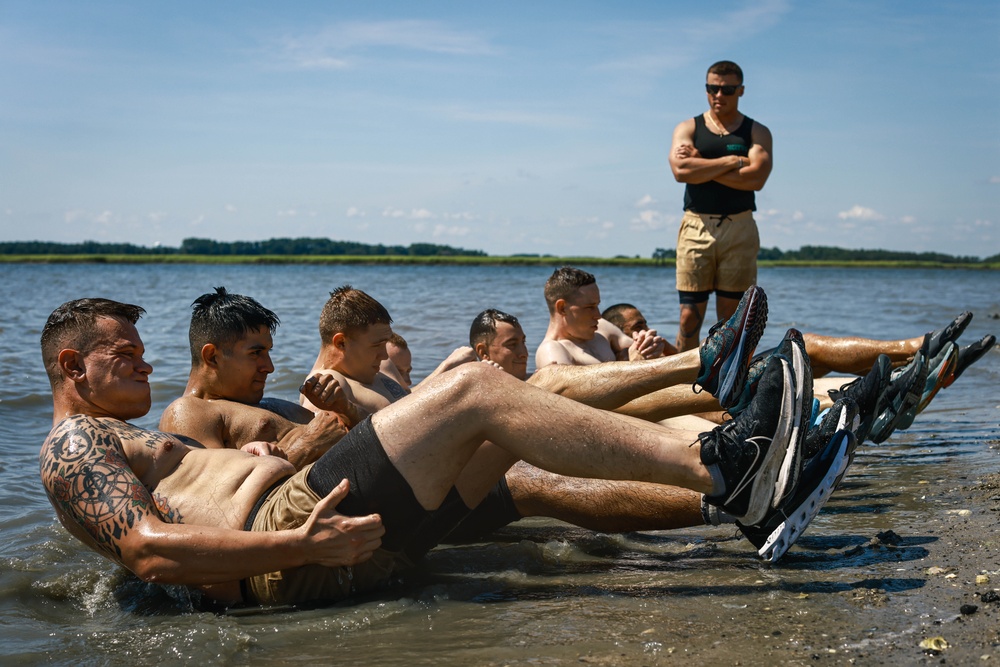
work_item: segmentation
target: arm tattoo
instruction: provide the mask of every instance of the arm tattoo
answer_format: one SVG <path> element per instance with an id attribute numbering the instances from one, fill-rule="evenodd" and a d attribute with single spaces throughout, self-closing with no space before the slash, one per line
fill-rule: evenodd
<path id="1" fill-rule="evenodd" d="M 120 563 L 122 554 L 119 542 L 147 516 L 158 515 L 156 503 L 129 466 L 119 435 L 111 428 L 91 418 L 76 416 L 63 421 L 49 436 L 40 453 L 40 473 L 50 501 L 69 520 L 82 527 L 104 553 Z M 154 446 L 152 438 L 143 443 L 148 447 Z"/>
<path id="2" fill-rule="evenodd" d="M 390 378 L 385 377 L 381 379 L 383 385 L 393 397 L 395 401 L 406 396 L 406 392 L 400 385 Z"/>

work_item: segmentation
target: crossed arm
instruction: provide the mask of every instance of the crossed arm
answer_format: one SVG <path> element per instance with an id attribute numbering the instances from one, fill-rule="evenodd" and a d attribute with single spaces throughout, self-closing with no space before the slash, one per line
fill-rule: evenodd
<path id="1" fill-rule="evenodd" d="M 61 522 L 71 533 L 99 553 L 124 566 L 145 581 L 171 584 L 202 585 L 231 582 L 255 575 L 311 563 L 335 567 L 366 561 L 379 543 L 383 530 L 379 516 L 347 517 L 335 513 L 335 507 L 348 491 L 346 479 L 316 506 L 307 522 L 298 529 L 269 532 L 249 532 L 212 526 L 184 524 L 185 517 L 164 498 L 147 490 L 130 466 L 120 437 L 113 429 L 93 418 L 77 415 L 61 422 L 48 437 L 40 453 L 40 472 L 45 490 Z M 170 435 L 136 430 L 147 438 L 151 448 Z"/>
<path id="2" fill-rule="evenodd" d="M 772 137 L 770 131 L 760 123 L 754 122 L 751 133 L 751 145 L 747 157 L 728 155 L 713 159 L 703 158 L 694 146 L 695 119 L 688 119 L 675 127 L 669 159 L 672 171 L 677 182 L 696 184 L 706 183 L 713 180 L 737 190 L 756 191 L 762 189 L 768 178 L 772 168 Z"/>

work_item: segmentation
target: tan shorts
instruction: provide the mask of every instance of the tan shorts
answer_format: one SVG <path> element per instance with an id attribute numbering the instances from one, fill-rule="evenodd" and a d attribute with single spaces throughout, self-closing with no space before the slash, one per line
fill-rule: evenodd
<path id="1" fill-rule="evenodd" d="M 676 278 L 678 291 L 697 292 L 720 290 L 730 292 L 743 292 L 756 282 L 757 272 L 757 257 L 760 246 L 758 230 L 750 210 L 728 216 L 698 214 L 686 210 L 680 225 L 677 243 Z"/>
<path id="2" fill-rule="evenodd" d="M 244 601 L 266 606 L 295 604 L 310 601 L 334 601 L 344 599 L 355 593 L 374 589 L 384 584 L 398 571 L 412 565 L 400 554 L 378 549 L 368 561 L 352 567 L 331 567 L 308 565 L 253 577 L 247 580 L 247 590 L 256 599 Z M 260 507 L 252 524 L 252 531 L 273 531 L 297 528 L 305 523 L 320 498 L 309 486 L 306 480 L 311 466 L 307 466 L 271 492 Z"/>

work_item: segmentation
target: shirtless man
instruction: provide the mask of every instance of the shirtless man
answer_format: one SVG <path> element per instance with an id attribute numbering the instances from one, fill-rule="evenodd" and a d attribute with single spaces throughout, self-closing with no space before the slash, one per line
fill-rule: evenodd
<path id="1" fill-rule="evenodd" d="M 192 366 L 184 395 L 170 404 L 160 418 L 159 430 L 185 435 L 210 448 L 240 448 L 252 442 L 270 443 L 297 468 L 314 461 L 345 435 L 360 418 L 339 387 L 331 387 L 329 396 L 312 395 L 313 399 L 339 411 L 320 410 L 315 413 L 288 401 L 263 397 L 267 376 L 275 370 L 270 358 L 274 333 L 279 323 L 278 316 L 251 298 L 231 293 L 219 286 L 215 292 L 200 296 L 194 303 L 189 332 Z M 302 387 L 302 392 L 323 390 L 313 382 Z"/>
<path id="2" fill-rule="evenodd" d="M 563 267 L 555 270 L 545 284 L 545 298 L 551 319 L 546 333 L 535 354 L 536 368 L 554 364 L 585 365 L 620 360 L 652 359 L 663 355 L 665 341 L 650 329 L 628 336 L 602 318 L 599 308 L 600 292 L 593 274 L 571 267 Z"/>
<path id="3" fill-rule="evenodd" d="M 39 452 L 41 480 L 61 522 L 77 539 L 148 581 L 192 586 L 219 603 L 281 604 L 340 599 L 381 585 L 429 548 L 483 497 L 512 463 L 521 458 L 565 475 L 645 481 L 680 486 L 711 495 L 710 501 L 751 525 L 766 523 L 785 499 L 798 495 L 798 480 L 779 475 L 786 465 L 801 460 L 801 444 L 789 428 L 802 407 L 782 400 L 793 388 L 797 362 L 774 357 L 761 383 L 754 404 L 729 426 L 699 435 L 692 446 L 690 434 L 596 410 L 531 387 L 483 364 L 468 364 L 433 380 L 427 390 L 387 407 L 352 430 L 339 444 L 299 472 L 283 458 L 228 449 L 209 450 L 171 435 L 140 429 L 126 422 L 147 414 L 151 401 L 143 344 L 135 325 L 143 309 L 103 299 L 84 299 L 66 303 L 51 314 L 42 332 L 42 355 L 53 393 L 53 428 Z"/>

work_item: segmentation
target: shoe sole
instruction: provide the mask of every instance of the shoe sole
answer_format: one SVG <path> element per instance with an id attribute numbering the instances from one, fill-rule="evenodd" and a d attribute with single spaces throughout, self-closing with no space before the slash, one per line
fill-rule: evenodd
<path id="1" fill-rule="evenodd" d="M 929 373 L 919 403 L 907 411 L 896 427 L 897 430 L 906 430 L 912 425 L 917 415 L 921 413 L 930 403 L 939 391 L 944 387 L 944 383 L 953 373 L 958 361 L 958 348 L 956 344 L 951 342 L 950 352 L 944 360 L 938 364 L 934 374 Z"/>
<path id="2" fill-rule="evenodd" d="M 802 439 L 803 414 L 806 366 L 809 362 L 804 356 L 802 349 L 796 344 L 792 343 L 792 361 L 791 366 L 794 385 L 794 408 L 789 439 L 790 444 L 787 450 L 778 473 L 772 507 L 778 508 L 789 493 L 793 484 L 793 470 L 797 459 L 801 454 L 797 448 Z"/>
<path id="3" fill-rule="evenodd" d="M 748 370 L 749 361 L 748 356 L 753 352 L 763 333 L 764 328 L 762 320 L 766 318 L 766 300 L 761 309 L 762 291 L 757 288 L 751 288 L 749 299 L 744 315 L 739 324 L 739 334 L 736 346 L 722 361 L 718 370 L 718 376 L 721 380 L 716 398 L 724 408 L 733 406 L 739 398 L 737 391 L 741 394 Z"/>
<path id="4" fill-rule="evenodd" d="M 764 560 L 771 563 L 777 562 L 799 538 L 819 512 L 836 489 L 850 462 L 851 441 L 855 437 L 848 429 L 836 431 L 831 442 L 839 439 L 840 444 L 828 470 L 821 481 L 805 499 L 787 514 L 787 518 L 773 531 L 757 553 Z"/>
<path id="5" fill-rule="evenodd" d="M 785 359 L 780 359 L 783 377 L 783 388 L 781 406 L 777 425 L 762 463 L 752 484 L 747 511 L 740 521 L 749 525 L 757 524 L 765 518 L 771 506 L 779 470 L 788 454 L 791 439 L 793 415 L 795 411 L 794 380 L 789 363 Z"/>

